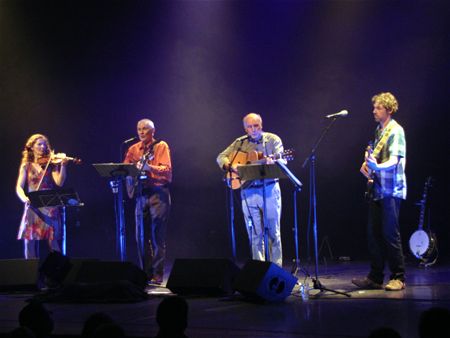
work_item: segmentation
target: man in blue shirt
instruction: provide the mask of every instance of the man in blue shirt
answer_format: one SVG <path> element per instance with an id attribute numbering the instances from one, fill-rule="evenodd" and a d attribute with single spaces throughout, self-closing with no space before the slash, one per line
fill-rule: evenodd
<path id="1" fill-rule="evenodd" d="M 389 282 L 384 287 L 387 291 L 397 291 L 405 289 L 405 273 L 404 260 L 400 232 L 399 219 L 400 201 L 406 199 L 406 178 L 405 174 L 406 154 L 406 144 L 404 130 L 391 116 L 398 110 L 398 103 L 395 97 L 389 92 L 377 94 L 372 98 L 374 119 L 378 124 L 375 133 L 375 150 L 373 154 L 366 152 L 365 160 L 360 169 L 361 173 L 373 182 L 370 196 L 369 207 L 368 238 L 368 246 L 371 260 L 370 271 L 365 279 L 352 279 L 353 284 L 364 289 L 382 289 L 383 287 L 385 262 L 391 271 Z"/>

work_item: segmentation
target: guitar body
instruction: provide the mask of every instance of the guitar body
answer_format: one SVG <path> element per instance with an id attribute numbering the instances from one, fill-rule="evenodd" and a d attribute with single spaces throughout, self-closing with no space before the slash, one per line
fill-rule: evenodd
<path id="1" fill-rule="evenodd" d="M 253 151 L 247 152 L 237 151 L 239 152 L 233 152 L 230 156 L 232 160 L 231 167 L 235 168 L 239 165 L 253 164 L 260 163 L 265 163 L 266 160 L 262 152 Z M 234 190 L 241 188 L 245 181 L 241 180 L 238 174 L 234 172 L 227 172 L 226 177 L 227 185 Z M 282 158 L 288 161 L 293 159 L 293 149 L 286 149 L 283 153 L 276 156 L 269 156 L 272 158 L 277 159 Z"/>
<path id="2" fill-rule="evenodd" d="M 365 198 L 367 201 L 371 201 L 373 198 L 373 192 L 374 186 L 373 188 L 374 182 L 374 180 L 372 179 L 368 179 L 367 181 L 365 194 Z"/>
<path id="3" fill-rule="evenodd" d="M 252 155 L 246 152 L 239 151 L 237 152 L 233 152 L 230 157 L 234 160 L 233 161 L 230 165 L 232 166 L 231 167 L 235 168 L 239 165 L 243 165 L 247 164 L 249 160 L 248 159 L 249 156 L 254 156 L 254 154 Z M 243 182 L 241 182 L 240 178 L 237 173 L 233 172 L 227 172 L 226 177 L 227 185 L 234 190 L 239 189 L 241 186 Z M 255 151 L 251 153 L 256 153 Z"/>
<path id="4" fill-rule="evenodd" d="M 141 170 L 141 174 L 137 177 L 133 177 L 129 176 L 125 179 L 127 193 L 129 198 L 132 199 L 135 197 L 136 191 L 138 187 L 140 180 L 144 180 L 148 178 L 146 172 Z M 149 152 L 144 153 L 139 162 L 135 163 L 138 167 L 142 167 L 145 163 L 145 162 L 153 160 L 154 156 L 153 151 L 153 144 L 152 144 Z M 159 142 L 160 141 L 153 143 L 155 144 Z"/>

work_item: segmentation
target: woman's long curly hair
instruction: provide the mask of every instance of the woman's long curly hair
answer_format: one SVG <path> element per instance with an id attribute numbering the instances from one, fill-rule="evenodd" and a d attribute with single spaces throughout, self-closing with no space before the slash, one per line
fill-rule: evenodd
<path id="1" fill-rule="evenodd" d="M 24 149 L 22 153 L 22 159 L 21 163 L 23 164 L 29 162 L 33 162 L 34 160 L 33 146 L 39 139 L 43 139 L 46 143 L 47 147 L 45 154 L 46 155 L 50 154 L 51 150 L 51 146 L 48 139 L 45 135 L 41 134 L 32 134 L 34 135 L 30 136 L 26 142 Z"/>

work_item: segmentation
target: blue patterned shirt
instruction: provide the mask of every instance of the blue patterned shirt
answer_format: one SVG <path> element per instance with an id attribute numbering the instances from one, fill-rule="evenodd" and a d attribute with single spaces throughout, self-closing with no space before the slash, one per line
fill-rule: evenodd
<path id="1" fill-rule="evenodd" d="M 392 129 L 387 141 L 377 158 L 378 163 L 386 162 L 392 156 L 397 156 L 399 160 L 396 166 L 387 170 L 379 170 L 374 173 L 374 200 L 378 200 L 390 196 L 402 199 L 406 199 L 407 190 L 405 170 L 406 160 L 406 143 L 404 130 L 396 121 L 392 120 L 382 131 L 380 126 L 378 126 L 375 132 L 375 145 L 379 142 L 384 132 L 390 124 L 395 123 L 394 127 Z"/>

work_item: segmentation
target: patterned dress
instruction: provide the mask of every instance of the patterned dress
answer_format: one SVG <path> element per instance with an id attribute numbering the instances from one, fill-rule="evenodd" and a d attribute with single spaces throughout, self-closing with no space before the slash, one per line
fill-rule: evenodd
<path id="1" fill-rule="evenodd" d="M 19 229 L 17 239 L 38 240 L 46 240 L 61 239 L 61 220 L 59 207 L 47 207 L 37 208 L 31 205 L 26 204 Z M 30 163 L 25 164 L 26 176 L 26 182 L 29 192 L 36 191 L 43 172 L 43 170 L 38 164 Z M 52 171 L 57 170 L 57 166 L 50 164 L 46 171 L 39 190 L 48 190 L 56 188 L 57 186 L 52 177 Z"/>

